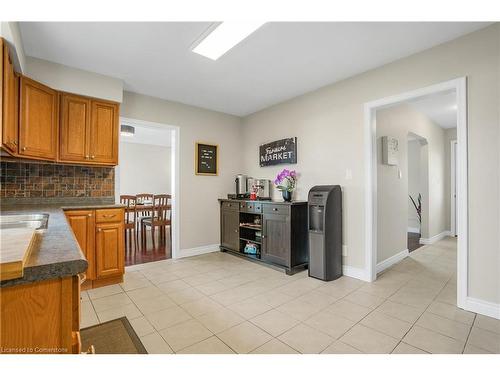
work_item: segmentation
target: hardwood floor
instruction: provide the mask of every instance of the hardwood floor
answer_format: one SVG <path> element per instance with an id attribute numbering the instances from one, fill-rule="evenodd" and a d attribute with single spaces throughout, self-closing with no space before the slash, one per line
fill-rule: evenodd
<path id="1" fill-rule="evenodd" d="M 412 233 L 408 232 L 408 248 L 409 252 L 411 252 L 419 248 L 424 245 L 419 243 L 420 235 L 417 233 Z"/>
<path id="2" fill-rule="evenodd" d="M 163 260 L 171 258 L 171 245 L 168 228 L 167 230 L 165 242 L 160 241 L 158 237 L 158 233 L 156 233 L 155 246 L 153 246 L 151 234 L 149 230 L 146 237 L 146 246 L 143 246 L 141 239 L 141 234 L 139 230 L 138 242 L 136 250 L 134 238 L 130 239 L 127 234 L 125 249 L 125 266 L 127 266 Z"/>

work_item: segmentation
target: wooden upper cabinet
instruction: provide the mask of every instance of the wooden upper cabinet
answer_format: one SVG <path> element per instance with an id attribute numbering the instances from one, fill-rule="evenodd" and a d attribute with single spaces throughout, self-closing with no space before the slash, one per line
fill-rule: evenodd
<path id="1" fill-rule="evenodd" d="M 78 210 L 76 211 L 67 211 L 65 214 L 81 249 L 88 262 L 88 267 L 86 272 L 86 276 L 89 281 L 95 279 L 95 227 L 94 210 Z"/>
<path id="2" fill-rule="evenodd" d="M 2 38 L 0 50 L 2 54 L 0 67 L 1 77 L 0 82 L 1 90 L 0 101 L 1 105 L 0 116 L 2 120 L 1 134 L 2 146 L 8 153 L 15 155 L 18 151 L 18 112 L 19 90 L 19 79 L 15 73 L 12 58 L 7 44 L 5 44 Z"/>
<path id="3" fill-rule="evenodd" d="M 60 106 L 61 104 L 60 127 L 59 159 L 62 161 L 77 162 L 85 162 L 90 160 L 89 152 L 90 126 L 90 117 L 91 103 L 90 99 L 74 95 L 64 93 L 61 96 Z"/>
<path id="4" fill-rule="evenodd" d="M 37 159 L 56 160 L 57 156 L 58 142 L 58 92 L 31 79 L 25 77 L 21 77 L 21 81 L 19 139 L 19 155 Z"/>
<path id="5" fill-rule="evenodd" d="M 90 140 L 90 160 L 97 164 L 109 164 L 114 165 L 118 164 L 118 137 L 119 133 L 118 122 L 118 104 L 103 101 L 91 100 L 91 107 Z"/>

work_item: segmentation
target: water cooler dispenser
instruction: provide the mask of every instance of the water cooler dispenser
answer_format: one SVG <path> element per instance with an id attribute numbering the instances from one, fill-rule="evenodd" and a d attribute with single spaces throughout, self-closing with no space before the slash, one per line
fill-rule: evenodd
<path id="1" fill-rule="evenodd" d="M 340 185 L 324 185 L 314 187 L 309 191 L 308 202 L 308 221 L 309 229 L 308 233 L 309 247 L 309 276 L 327 281 L 335 280 L 342 275 L 342 194 Z"/>

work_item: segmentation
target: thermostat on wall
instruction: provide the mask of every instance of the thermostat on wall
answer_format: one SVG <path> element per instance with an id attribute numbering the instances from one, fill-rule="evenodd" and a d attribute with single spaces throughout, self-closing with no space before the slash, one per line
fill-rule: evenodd
<path id="1" fill-rule="evenodd" d="M 383 164 L 390 165 L 398 165 L 398 140 L 395 138 L 387 136 L 382 136 L 382 158 Z"/>

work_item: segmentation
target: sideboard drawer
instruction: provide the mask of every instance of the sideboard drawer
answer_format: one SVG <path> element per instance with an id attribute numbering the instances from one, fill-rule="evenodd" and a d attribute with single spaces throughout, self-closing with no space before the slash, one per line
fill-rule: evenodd
<path id="1" fill-rule="evenodd" d="M 262 207 L 261 203 L 257 202 L 241 202 L 240 205 L 240 210 L 241 212 L 256 213 L 258 214 L 262 212 Z"/>
<path id="2" fill-rule="evenodd" d="M 263 206 L 263 210 L 264 214 L 275 214 L 288 215 L 290 214 L 290 210 L 289 205 L 281 204 L 264 204 Z"/>
<path id="3" fill-rule="evenodd" d="M 236 201 L 232 202 L 233 201 L 223 201 L 222 204 L 222 209 L 238 211 L 240 206 L 240 202 Z"/>

